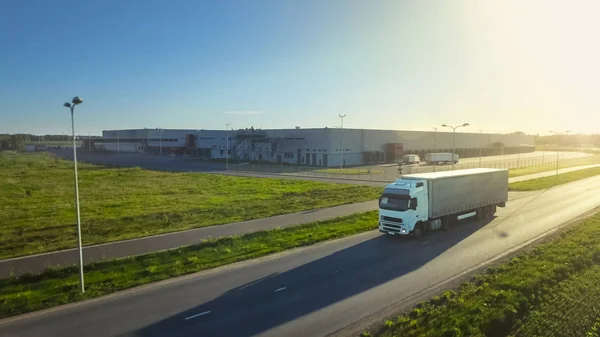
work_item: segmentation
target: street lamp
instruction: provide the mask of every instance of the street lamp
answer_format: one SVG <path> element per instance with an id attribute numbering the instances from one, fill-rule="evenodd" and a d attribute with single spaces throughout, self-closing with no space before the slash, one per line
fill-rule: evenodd
<path id="1" fill-rule="evenodd" d="M 479 155 L 479 166 L 481 169 L 482 155 L 482 146 L 480 146 Z M 482 130 L 478 130 L 480 131 L 480 135 L 482 134 Z"/>
<path id="2" fill-rule="evenodd" d="M 434 131 L 433 152 L 432 156 L 433 162 L 433 172 L 437 171 L 436 170 L 436 163 L 435 159 L 436 147 L 436 141 L 437 127 L 432 127 L 432 128 Z"/>
<path id="3" fill-rule="evenodd" d="M 521 167 L 520 166 L 520 154 L 521 138 L 522 132 L 520 131 L 516 131 L 518 132 L 518 136 L 517 153 L 518 157 L 517 158 L 517 168 Z"/>
<path id="4" fill-rule="evenodd" d="M 556 172 L 556 177 L 559 173 L 559 169 L 560 151 L 560 147 L 558 147 L 557 150 L 557 156 L 556 163 L 557 161 Z M 560 136 L 560 133 L 552 131 L 549 132 L 557 136 Z M 567 130 L 563 133 L 567 134 L 571 132 Z"/>
<path id="5" fill-rule="evenodd" d="M 226 171 L 228 171 L 228 167 L 229 151 L 229 139 L 228 135 L 229 125 L 232 123 L 226 123 L 226 158 Z"/>
<path id="6" fill-rule="evenodd" d="M 454 161 L 455 143 L 455 133 L 457 128 L 462 127 L 466 127 L 470 125 L 469 123 L 465 123 L 460 125 L 454 126 L 452 126 L 444 124 L 440 125 L 443 127 L 447 127 L 452 129 L 453 131 L 453 140 L 452 145 L 453 143 L 452 156 L 452 170 L 454 170 L 455 160 Z"/>
<path id="7" fill-rule="evenodd" d="M 64 107 L 70 108 L 71 114 L 72 133 L 73 139 L 73 152 L 74 170 L 75 190 L 76 212 L 77 227 L 78 237 L 79 261 L 80 269 L 80 283 L 81 293 L 85 292 L 84 282 L 83 265 L 82 241 L 81 232 L 80 210 L 79 197 L 78 181 L 77 160 L 76 144 L 74 124 L 74 110 L 75 106 L 82 103 L 83 101 L 79 96 L 75 96 L 70 103 L 68 102 L 64 103 Z"/>
<path id="8" fill-rule="evenodd" d="M 340 177 L 342 176 L 343 158 L 343 120 L 346 116 L 346 114 L 342 115 L 340 114 L 339 116 L 341 120 L 340 135 Z"/>

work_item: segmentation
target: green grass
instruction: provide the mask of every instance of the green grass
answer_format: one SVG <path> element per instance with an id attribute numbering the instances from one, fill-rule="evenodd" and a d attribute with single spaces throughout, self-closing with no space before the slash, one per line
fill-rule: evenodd
<path id="1" fill-rule="evenodd" d="M 598 336 L 600 325 L 600 213 L 584 220 L 581 225 L 538 247 L 496 267 L 488 269 L 460 287 L 457 291 L 449 291 L 419 304 L 408 313 L 389 319 L 393 324 L 387 323 L 372 335 L 381 337 L 404 336 L 425 336 L 434 337 L 459 336 L 488 337 L 511 336 L 529 337 L 538 336 Z"/>
<path id="2" fill-rule="evenodd" d="M 514 177 L 556 170 L 556 163 L 547 163 L 549 164 L 538 165 L 527 167 L 509 170 L 509 177 Z M 590 156 L 579 158 L 568 159 L 560 163 L 559 168 L 561 169 L 573 167 L 600 163 L 600 155 L 593 155 Z"/>
<path id="3" fill-rule="evenodd" d="M 554 186 L 571 182 L 600 174 L 600 167 L 595 167 L 561 174 L 547 177 L 511 183 L 509 185 L 509 191 L 528 191 L 544 189 Z"/>
<path id="4" fill-rule="evenodd" d="M 39 275 L 28 275 L 0 280 L 0 318 L 10 316 L 103 295 L 148 283 L 258 257 L 297 247 L 305 246 L 324 241 L 351 235 L 375 229 L 377 225 L 377 211 L 368 212 L 321 222 L 316 222 L 289 228 L 258 232 L 242 236 L 223 238 L 188 247 L 86 265 L 85 270 L 86 292 L 81 294 L 78 287 L 78 267 L 51 269 Z"/>
<path id="5" fill-rule="evenodd" d="M 360 168 L 343 168 L 341 172 L 345 175 L 359 175 L 364 174 L 362 175 L 371 174 L 379 174 L 383 173 L 383 170 L 375 168 L 368 168 L 362 167 Z M 312 172 L 331 174 L 340 174 L 340 169 L 338 168 L 324 168 L 326 169 L 321 169 L 313 170 Z"/>
<path id="6" fill-rule="evenodd" d="M 367 186 L 334 184 L 296 180 L 238 177 L 193 173 L 176 173 L 144 170 L 137 168 L 118 169 L 82 164 L 79 171 L 80 183 L 81 217 L 84 244 L 88 245 L 182 230 L 260 218 L 318 208 L 376 199 L 382 189 Z M 0 153 L 0 258 L 5 258 L 75 247 L 76 241 L 72 162 L 54 158 L 46 153 L 16 154 L 18 153 Z"/>

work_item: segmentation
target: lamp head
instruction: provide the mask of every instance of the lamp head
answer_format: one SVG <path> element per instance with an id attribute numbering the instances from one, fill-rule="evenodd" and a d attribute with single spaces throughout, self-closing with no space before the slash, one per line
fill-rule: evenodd
<path id="1" fill-rule="evenodd" d="M 469 123 L 464 123 L 462 126 L 466 127 L 470 125 Z"/>
<path id="2" fill-rule="evenodd" d="M 444 124 L 440 125 L 443 127 L 448 127 L 448 125 Z"/>
<path id="3" fill-rule="evenodd" d="M 65 107 L 71 108 L 69 107 L 71 107 L 71 103 L 67 102 L 66 102 L 62 105 Z"/>
<path id="4" fill-rule="evenodd" d="M 83 101 L 83 99 L 78 96 L 75 96 L 72 100 L 72 102 L 74 105 L 81 104 Z"/>

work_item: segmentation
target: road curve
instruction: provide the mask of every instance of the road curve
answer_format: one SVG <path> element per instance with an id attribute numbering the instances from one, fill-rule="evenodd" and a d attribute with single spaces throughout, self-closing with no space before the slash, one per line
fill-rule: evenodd
<path id="1" fill-rule="evenodd" d="M 0 322 L 0 336 L 142 336 L 323 336 L 334 332 L 360 319 L 433 286 L 546 232 L 600 205 L 600 177 L 594 177 L 542 191 L 528 193 L 512 200 L 491 222 L 467 221 L 446 232 L 436 232 L 420 240 L 410 240 L 384 236 L 375 231 L 313 246 L 167 281 L 95 300 L 22 316 Z"/>

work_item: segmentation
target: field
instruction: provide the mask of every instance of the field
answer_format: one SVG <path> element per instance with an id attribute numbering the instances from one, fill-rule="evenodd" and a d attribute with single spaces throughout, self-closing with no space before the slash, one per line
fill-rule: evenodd
<path id="1" fill-rule="evenodd" d="M 83 241 L 85 245 L 107 242 L 259 218 L 311 209 L 376 199 L 382 189 L 365 186 L 334 184 L 292 180 L 236 177 L 193 173 L 174 173 L 144 170 L 137 168 L 116 169 L 80 164 L 80 192 Z M 0 156 L 0 258 L 5 258 L 76 247 L 76 238 L 72 163 L 55 158 L 45 153 L 18 154 L 2 152 Z"/>
<path id="2" fill-rule="evenodd" d="M 448 291 L 418 305 L 410 312 L 387 320 L 380 330 L 362 335 L 383 337 L 400 336 L 518 336 L 522 337 L 539 336 L 599 336 L 600 328 L 600 213 L 585 220 L 577 227 L 530 251 L 523 253 L 509 261 L 475 276 L 471 281 L 464 284 L 456 291 Z"/>
<path id="3" fill-rule="evenodd" d="M 530 191 L 544 189 L 557 185 L 568 183 L 573 181 L 590 177 L 600 174 L 600 167 L 591 168 L 565 173 L 563 173 L 558 175 L 512 183 L 509 184 L 509 191 Z"/>
<path id="4" fill-rule="evenodd" d="M 289 228 L 258 232 L 242 236 L 223 238 L 177 249 L 87 265 L 85 267 L 86 292 L 82 294 L 78 288 L 78 266 L 50 270 L 38 275 L 28 275 L 0 280 L 0 318 L 103 295 L 144 284 L 220 266 L 238 261 L 259 257 L 296 247 L 304 246 L 331 239 L 347 236 L 375 229 L 377 225 L 377 211 L 364 213 L 320 222 L 316 222 Z"/>

